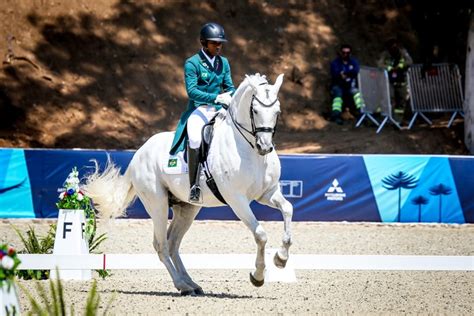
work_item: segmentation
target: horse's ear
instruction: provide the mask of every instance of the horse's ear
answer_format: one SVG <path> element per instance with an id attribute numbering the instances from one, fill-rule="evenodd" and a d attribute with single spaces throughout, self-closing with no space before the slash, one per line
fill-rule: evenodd
<path id="1" fill-rule="evenodd" d="M 248 81 L 248 83 L 253 90 L 256 91 L 257 89 L 256 85 L 252 82 L 252 77 L 250 77 L 250 76 L 246 74 L 245 76 Z"/>
<path id="2" fill-rule="evenodd" d="M 273 84 L 273 89 L 275 93 L 279 93 L 278 92 L 282 84 L 284 75 L 283 73 L 279 75 L 276 80 L 274 86 Z"/>

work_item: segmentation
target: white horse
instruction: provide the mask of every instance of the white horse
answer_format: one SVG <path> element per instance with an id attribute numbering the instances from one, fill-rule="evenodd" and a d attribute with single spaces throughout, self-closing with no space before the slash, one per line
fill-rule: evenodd
<path id="1" fill-rule="evenodd" d="M 274 85 L 270 85 L 265 77 L 258 74 L 247 76 L 238 88 L 225 115 L 219 115 L 216 120 L 213 138 L 207 160 L 209 169 L 222 196 L 237 216 L 251 231 L 258 247 L 254 272 L 249 275 L 253 285 L 262 286 L 264 282 L 266 233 L 255 217 L 249 205 L 251 201 L 255 200 L 262 204 L 280 209 L 284 222 L 284 231 L 281 248 L 275 253 L 274 264 L 282 269 L 288 260 L 291 241 L 291 233 L 290 226 L 294 207 L 285 199 L 280 190 L 279 182 L 281 165 L 272 141 L 280 109 L 280 104 L 277 96 L 283 80 L 283 74 L 279 75 Z M 120 176 L 120 169 L 109 163 L 104 172 L 99 175 L 97 166 L 94 174 L 88 176 L 85 191 L 92 198 L 101 217 L 111 217 L 123 214 L 130 203 L 138 196 L 152 219 L 154 227 L 153 245 L 159 257 L 171 276 L 175 287 L 184 295 L 203 295 L 202 288 L 193 281 L 187 272 L 180 257 L 179 251 L 180 243 L 202 206 L 211 207 L 224 206 L 209 189 L 201 176 L 203 204 L 188 204 L 189 182 L 187 174 L 177 175 L 166 174 L 164 170 L 169 158 L 169 152 L 174 134 L 173 132 L 164 132 L 152 136 L 134 155 L 124 175 Z M 170 198 L 181 201 L 172 205 L 173 218 L 167 229 L 169 202 Z"/>

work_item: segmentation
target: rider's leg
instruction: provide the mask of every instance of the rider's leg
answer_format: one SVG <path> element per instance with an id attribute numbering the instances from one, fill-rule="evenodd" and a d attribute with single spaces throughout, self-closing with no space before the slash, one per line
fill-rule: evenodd
<path id="1" fill-rule="evenodd" d="M 200 106 L 192 113 L 187 122 L 187 132 L 189 141 L 188 146 L 188 163 L 190 187 L 190 191 L 189 202 L 197 203 L 201 203 L 201 190 L 199 184 L 200 165 L 199 158 L 199 150 L 201 142 L 201 132 L 204 125 L 209 121 L 209 116 L 215 115 L 215 111 L 214 107 Z"/>

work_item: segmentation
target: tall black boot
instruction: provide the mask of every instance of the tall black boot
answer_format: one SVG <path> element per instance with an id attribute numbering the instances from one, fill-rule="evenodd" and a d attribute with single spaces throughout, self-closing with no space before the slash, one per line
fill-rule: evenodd
<path id="1" fill-rule="evenodd" d="M 188 147 L 188 168 L 189 173 L 190 189 L 189 202 L 196 203 L 202 203 L 201 198 L 201 190 L 199 185 L 199 181 L 201 165 L 199 161 L 199 149 L 193 149 Z"/>

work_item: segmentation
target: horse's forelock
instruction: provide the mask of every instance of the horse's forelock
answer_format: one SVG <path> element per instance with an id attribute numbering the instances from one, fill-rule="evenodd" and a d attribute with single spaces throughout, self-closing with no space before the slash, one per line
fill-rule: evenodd
<path id="1" fill-rule="evenodd" d="M 257 86 L 261 85 L 268 84 L 268 80 L 267 80 L 265 75 L 261 75 L 260 73 L 256 73 L 256 74 L 249 76 L 249 79 L 253 81 L 253 82 L 257 84 Z"/>

